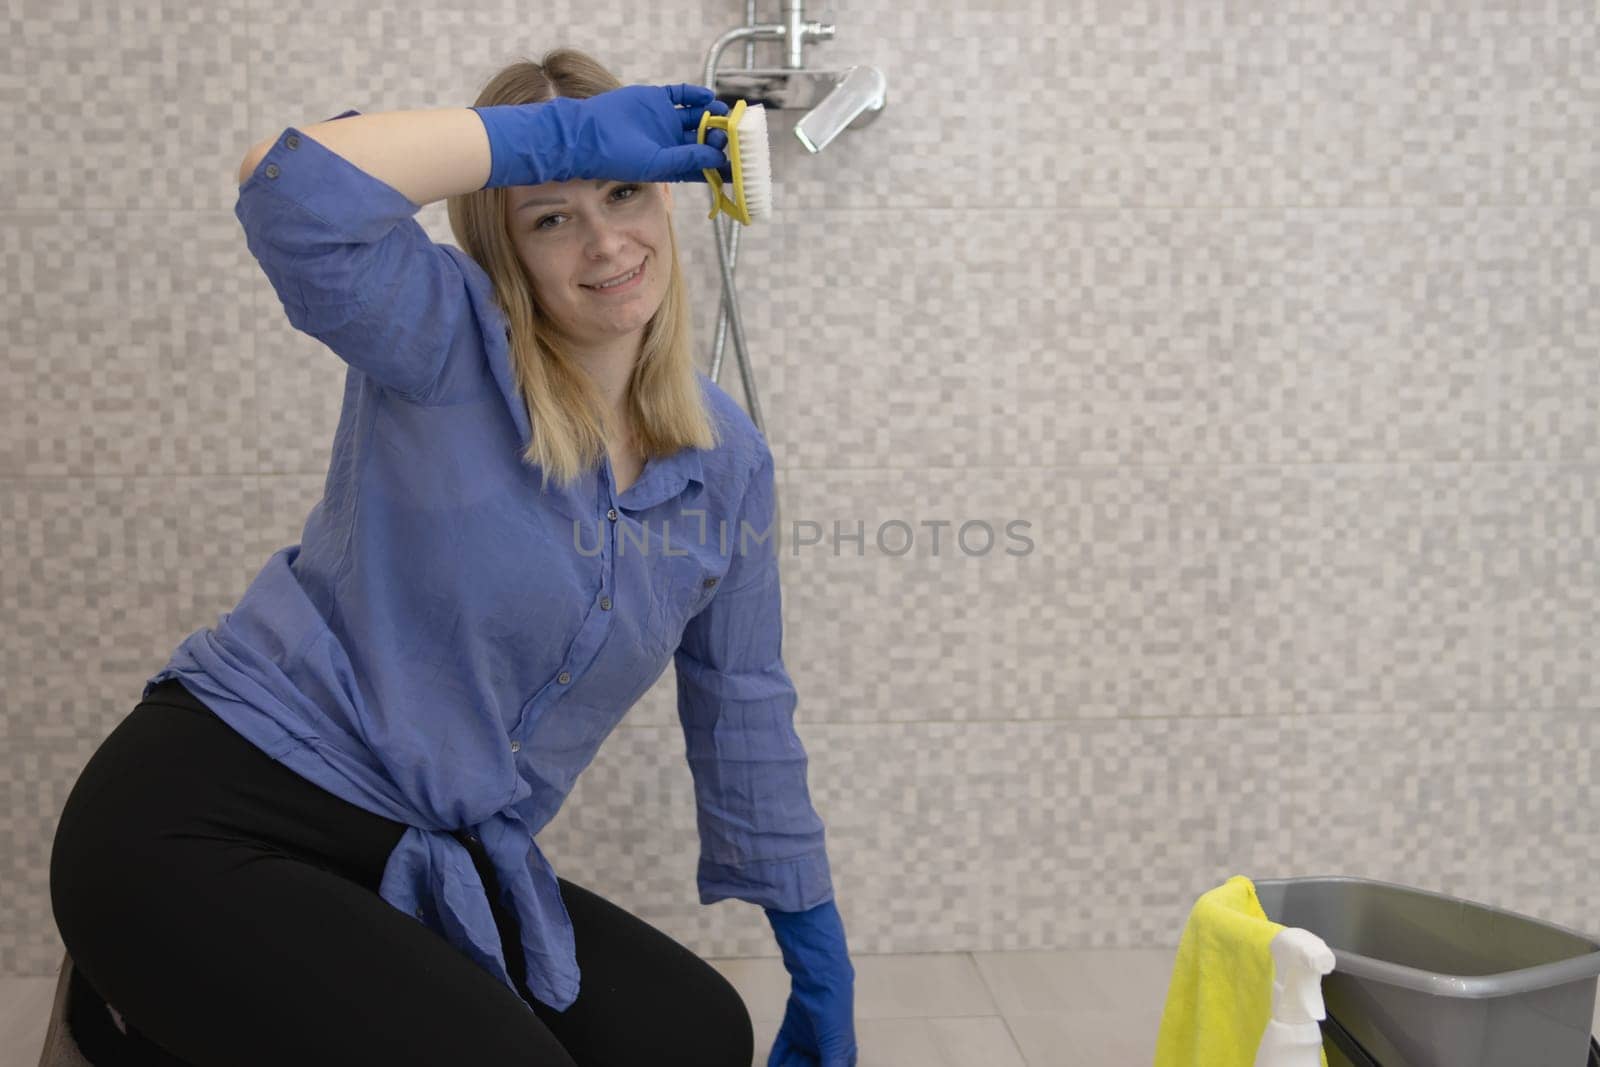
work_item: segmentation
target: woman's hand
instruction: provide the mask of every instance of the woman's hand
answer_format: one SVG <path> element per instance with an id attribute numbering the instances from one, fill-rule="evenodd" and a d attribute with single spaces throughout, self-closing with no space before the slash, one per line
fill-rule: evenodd
<path id="1" fill-rule="evenodd" d="M 857 1067 L 858 1051 L 853 1028 L 853 997 L 848 985 L 840 992 L 839 987 L 804 990 L 797 981 L 792 987 L 784 1018 L 767 1061 L 767 1067 Z"/>
<path id="2" fill-rule="evenodd" d="M 729 166 L 725 153 L 727 139 L 723 131 L 712 131 L 705 146 L 698 143 L 698 129 L 704 112 L 727 116 L 730 107 L 715 99 L 711 89 L 687 83 L 668 87 L 645 85 L 627 86 L 585 99 L 556 98 L 556 104 L 573 112 L 577 129 L 573 177 L 641 181 L 705 180 L 702 170 Z"/>
<path id="3" fill-rule="evenodd" d="M 858 1053 L 853 1022 L 854 969 L 849 959 L 841 917 L 832 899 L 805 912 L 765 911 L 780 946 L 785 966 L 793 980 L 784 1018 L 768 1060 L 768 1067 L 856 1067 Z"/>
<path id="4" fill-rule="evenodd" d="M 698 143 L 698 128 L 704 113 L 727 115 L 730 109 L 707 87 L 684 83 L 670 86 L 629 85 L 588 98 L 555 97 L 542 103 L 474 108 L 484 123 L 491 145 L 491 174 L 485 188 L 585 179 L 655 182 L 705 181 L 704 170 L 717 170 L 731 181 L 731 164 L 725 153 L 727 138 L 723 131 L 711 131 L 705 144 Z"/>

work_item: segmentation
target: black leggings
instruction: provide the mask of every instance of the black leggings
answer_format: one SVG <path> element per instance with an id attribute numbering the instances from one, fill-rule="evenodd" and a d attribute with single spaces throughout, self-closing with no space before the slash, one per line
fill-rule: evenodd
<path id="1" fill-rule="evenodd" d="M 50 865 L 51 902 L 58 929 L 81 979 L 71 985 L 69 1020 L 92 1063 L 250 1067 L 363 1063 L 540 1067 L 749 1067 L 753 1058 L 752 1021 L 738 993 L 715 969 L 660 931 L 601 897 L 564 879 L 559 884 L 574 927 L 581 980 L 579 999 L 562 1013 L 533 999 L 524 982 L 514 916 L 499 905 L 494 876 L 480 845 L 465 840 L 489 893 L 519 997 L 451 944 L 377 895 L 387 858 L 407 826 L 364 810 L 318 787 L 253 746 L 174 679 L 161 684 L 112 731 L 86 765 L 68 797 L 56 831 Z M 106 1001 L 121 1014 L 127 1033 L 112 1019 Z"/>

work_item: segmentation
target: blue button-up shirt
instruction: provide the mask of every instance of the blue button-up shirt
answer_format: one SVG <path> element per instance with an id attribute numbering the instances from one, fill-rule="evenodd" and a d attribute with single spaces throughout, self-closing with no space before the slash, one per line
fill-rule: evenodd
<path id="1" fill-rule="evenodd" d="M 792 724 L 797 695 L 782 661 L 772 453 L 748 417 L 717 384 L 696 373 L 722 443 L 648 461 L 636 482 L 619 492 L 608 458 L 571 487 L 541 486 L 541 470 L 520 458 L 531 437 L 528 413 L 514 386 L 506 321 L 483 269 L 455 246 L 431 242 L 415 219 L 417 204 L 291 126 L 241 185 L 235 212 L 292 325 L 327 345 L 349 365 L 323 498 L 306 518 L 300 542 L 273 553 L 232 611 L 186 637 L 144 691 L 173 676 L 260 749 L 334 795 L 409 827 L 386 862 L 381 897 L 427 924 L 513 989 L 485 888 L 457 832 L 481 841 L 518 921 L 529 992 L 558 1010 L 575 1001 L 580 983 L 572 929 L 552 867 L 535 842 L 610 731 L 672 661 L 697 810 L 699 901 L 736 898 L 780 911 L 803 911 L 833 898 L 823 825 L 808 795 L 806 754 Z"/>

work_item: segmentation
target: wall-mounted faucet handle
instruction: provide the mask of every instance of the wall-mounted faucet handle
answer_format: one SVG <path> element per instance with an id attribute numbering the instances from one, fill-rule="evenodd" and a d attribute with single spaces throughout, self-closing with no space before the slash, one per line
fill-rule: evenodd
<path id="1" fill-rule="evenodd" d="M 835 28 L 833 24 L 805 20 L 803 0 L 784 0 L 781 23 L 784 27 L 785 45 L 784 69 L 798 70 L 804 66 L 803 54 L 805 42 L 834 38 Z"/>

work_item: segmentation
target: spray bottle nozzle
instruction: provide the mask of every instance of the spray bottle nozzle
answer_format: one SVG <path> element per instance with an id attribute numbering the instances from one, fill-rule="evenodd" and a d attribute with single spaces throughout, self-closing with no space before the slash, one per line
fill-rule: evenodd
<path id="1" fill-rule="evenodd" d="M 1321 977 L 1334 969 L 1335 955 L 1319 937 L 1302 928 L 1284 927 L 1269 944 L 1275 963 L 1272 1017 L 1286 1023 L 1316 1022 L 1325 1018 L 1326 1014 L 1321 988 Z"/>

